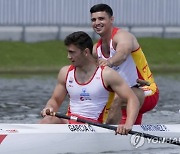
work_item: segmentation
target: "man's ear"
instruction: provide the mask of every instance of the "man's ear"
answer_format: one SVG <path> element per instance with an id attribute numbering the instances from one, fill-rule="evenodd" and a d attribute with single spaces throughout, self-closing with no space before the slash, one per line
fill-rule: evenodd
<path id="1" fill-rule="evenodd" d="M 111 16 L 111 23 L 115 22 L 114 21 L 114 16 Z"/>
<path id="2" fill-rule="evenodd" d="M 85 56 L 89 56 L 88 55 L 90 52 L 88 48 L 87 47 L 84 51 Z"/>

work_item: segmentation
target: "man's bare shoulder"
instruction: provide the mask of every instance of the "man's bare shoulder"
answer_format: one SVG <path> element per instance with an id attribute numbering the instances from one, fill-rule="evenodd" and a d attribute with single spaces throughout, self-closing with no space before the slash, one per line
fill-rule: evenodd
<path id="1" fill-rule="evenodd" d="M 102 74 L 104 83 L 105 83 L 106 87 L 111 86 L 117 84 L 121 84 L 123 81 L 122 77 L 114 70 L 113 69 L 108 67 L 107 65 L 104 69 Z"/>
<path id="2" fill-rule="evenodd" d="M 59 70 L 58 79 L 59 80 L 64 81 L 66 78 L 67 73 L 70 66 L 69 64 L 68 66 L 64 66 Z"/>
<path id="3" fill-rule="evenodd" d="M 70 66 L 71 65 L 66 65 L 68 66 L 63 66 L 60 70 L 60 72 L 67 72 Z"/>
<path id="4" fill-rule="evenodd" d="M 103 70 L 103 78 L 106 79 L 106 78 L 108 79 L 112 78 L 111 79 L 117 76 L 120 76 L 116 71 L 111 68 L 107 66 L 105 66 Z"/>
<path id="5" fill-rule="evenodd" d="M 124 40 L 126 38 L 132 38 L 135 36 L 133 34 L 124 29 L 119 29 L 114 37 L 115 41 L 116 39 L 120 40 L 118 39 L 123 39 Z"/>
<path id="6" fill-rule="evenodd" d="M 114 37 L 113 40 L 115 44 L 120 44 L 118 45 L 122 47 L 123 46 L 127 47 L 132 51 L 136 50 L 139 46 L 139 44 L 135 36 L 131 33 L 125 30 L 121 29 L 120 28 Z"/>

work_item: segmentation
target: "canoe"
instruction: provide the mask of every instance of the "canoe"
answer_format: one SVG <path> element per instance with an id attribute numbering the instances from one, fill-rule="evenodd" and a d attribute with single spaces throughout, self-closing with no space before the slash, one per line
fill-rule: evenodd
<path id="1" fill-rule="evenodd" d="M 48 154 L 71 153 L 106 153 L 110 152 L 114 153 L 126 150 L 140 149 L 159 148 L 167 147 L 180 149 L 178 145 L 164 143 L 164 140 L 158 142 L 157 138 L 152 138 L 148 139 L 143 137 L 136 134 L 132 135 L 115 135 L 115 132 L 112 130 L 86 124 L 6 124 L 0 123 L 0 154 Z M 153 136 L 153 135 L 161 137 L 164 139 L 170 139 L 175 142 L 179 142 L 180 138 L 180 124 L 174 124 L 170 125 L 162 124 L 156 124 L 152 125 L 137 125 L 133 126 L 133 130 L 138 132 L 147 133 Z"/>

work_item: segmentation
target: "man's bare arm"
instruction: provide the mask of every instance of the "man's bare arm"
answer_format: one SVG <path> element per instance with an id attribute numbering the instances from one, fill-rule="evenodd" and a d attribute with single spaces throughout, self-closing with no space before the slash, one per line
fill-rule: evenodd
<path id="1" fill-rule="evenodd" d="M 65 98 L 67 93 L 65 85 L 66 79 L 67 69 L 68 71 L 69 66 L 64 66 L 66 67 L 63 67 L 60 71 L 58 75 L 58 80 L 55 88 L 51 97 L 48 101 L 45 107 L 42 112 L 42 115 L 45 116 L 46 114 L 46 109 L 50 109 L 51 113 L 52 111 L 57 112 L 58 110 Z"/>
<path id="2" fill-rule="evenodd" d="M 119 74 L 115 71 L 110 68 L 106 67 L 103 71 L 103 78 L 106 86 L 111 87 L 115 93 L 117 93 L 119 97 L 124 99 L 127 104 L 127 119 L 125 125 L 128 127 L 132 127 L 135 121 L 139 111 L 140 105 L 139 101 L 137 97 L 132 90 L 124 80 L 125 79 L 121 78 Z"/>
<path id="3" fill-rule="evenodd" d="M 113 66 L 117 66 L 124 62 L 131 53 L 132 51 L 136 50 L 139 46 L 139 45 L 135 37 L 130 33 L 126 31 L 120 30 L 119 31 L 114 37 L 113 40 L 114 43 L 113 43 L 115 47 L 116 53 L 114 56 L 109 59 L 109 61 Z"/>

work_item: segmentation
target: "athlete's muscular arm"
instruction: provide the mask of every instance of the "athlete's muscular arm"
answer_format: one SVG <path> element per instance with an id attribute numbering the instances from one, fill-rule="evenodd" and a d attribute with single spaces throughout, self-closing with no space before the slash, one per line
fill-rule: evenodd
<path id="1" fill-rule="evenodd" d="M 136 39 L 132 34 L 128 32 L 123 30 L 119 30 L 115 36 L 114 35 L 113 41 L 113 45 L 116 51 L 116 54 L 112 57 L 109 59 L 109 61 L 113 66 L 117 66 L 124 62 L 127 58 L 129 54 L 130 55 L 132 51 L 136 50 L 139 46 L 139 45 Z"/>
<path id="2" fill-rule="evenodd" d="M 48 101 L 44 109 L 43 109 L 41 114 L 43 115 L 41 116 L 45 116 L 46 114 L 46 110 L 49 109 L 51 113 L 52 112 L 57 112 L 60 106 L 64 100 L 67 93 L 65 85 L 67 72 L 69 67 L 70 66 L 66 66 L 64 67 L 63 67 L 60 71 L 58 75 L 58 80 L 55 88 L 51 97 Z"/>
<path id="3" fill-rule="evenodd" d="M 139 111 L 140 105 L 140 103 L 137 97 L 128 85 L 120 76 L 118 73 L 110 68 L 106 67 L 103 71 L 103 77 L 105 85 L 105 86 L 110 87 L 112 88 L 115 93 L 117 93 L 119 97 L 124 99 L 127 104 L 127 119 L 125 125 L 119 125 L 117 131 L 118 133 L 122 134 L 126 134 L 131 130 L 134 123 L 137 117 Z M 112 77 L 109 77 L 110 76 Z"/>

